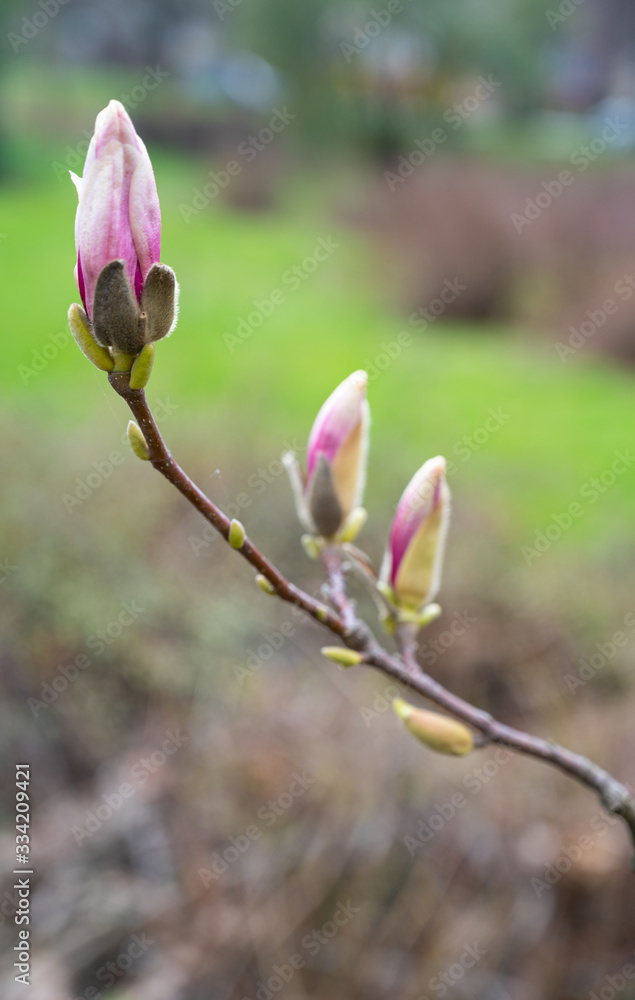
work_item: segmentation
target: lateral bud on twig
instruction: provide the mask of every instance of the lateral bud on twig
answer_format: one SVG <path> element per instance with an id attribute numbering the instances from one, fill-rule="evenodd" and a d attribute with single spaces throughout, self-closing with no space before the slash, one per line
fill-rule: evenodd
<path id="1" fill-rule="evenodd" d="M 269 595 L 275 595 L 276 592 L 275 589 L 268 579 L 262 574 L 257 574 L 255 578 L 257 584 L 263 592 Z"/>
<path id="2" fill-rule="evenodd" d="M 414 707 L 402 699 L 397 698 L 393 702 L 393 708 L 396 713 L 403 721 L 406 727 L 416 738 L 430 749 L 441 754 L 456 756 L 463 756 L 471 752 L 474 748 L 474 737 L 472 732 L 468 727 L 457 721 L 441 714 Z"/>
<path id="3" fill-rule="evenodd" d="M 134 420 L 130 420 L 127 426 L 127 436 L 131 447 L 135 455 L 142 460 L 149 461 L 149 450 L 143 434 L 141 430 Z"/>
<path id="4" fill-rule="evenodd" d="M 83 354 L 101 371 L 110 372 L 114 367 L 114 361 L 109 351 L 98 343 L 93 334 L 88 316 L 79 304 L 73 303 L 70 307 L 68 313 L 69 326 L 74 339 Z"/>
<path id="5" fill-rule="evenodd" d="M 337 663 L 343 667 L 350 667 L 358 665 L 364 661 L 364 657 L 360 652 L 343 647 L 330 647 L 322 647 L 321 652 L 323 656 L 332 661 Z"/>
<path id="6" fill-rule="evenodd" d="M 152 370 L 155 354 L 155 348 L 153 343 L 149 343 L 144 346 L 136 357 L 132 364 L 129 384 L 131 389 L 135 390 L 139 390 L 145 387 L 149 380 Z"/>
<path id="7" fill-rule="evenodd" d="M 315 536 L 311 534 L 306 533 L 301 536 L 301 542 L 305 552 L 311 559 L 319 559 L 322 548 Z"/>
<path id="8" fill-rule="evenodd" d="M 367 519 L 367 512 L 364 507 L 358 506 L 353 509 L 347 518 L 342 527 L 339 534 L 339 540 L 343 543 L 351 543 L 357 536 L 365 524 Z"/>
<path id="9" fill-rule="evenodd" d="M 232 519 L 229 528 L 228 540 L 231 547 L 235 549 L 241 549 L 244 543 L 246 535 L 245 529 L 242 523 L 236 519 Z"/>

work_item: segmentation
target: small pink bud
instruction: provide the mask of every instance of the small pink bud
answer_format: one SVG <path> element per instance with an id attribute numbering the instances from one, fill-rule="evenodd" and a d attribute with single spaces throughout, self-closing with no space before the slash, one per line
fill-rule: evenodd
<path id="1" fill-rule="evenodd" d="M 364 371 L 356 371 L 341 383 L 326 400 L 317 415 L 310 434 L 307 449 L 307 476 L 302 476 L 292 455 L 284 456 L 294 489 L 299 516 L 309 532 L 327 539 L 334 538 L 347 527 L 346 522 L 352 516 L 358 529 L 364 520 L 355 514 L 360 503 L 364 489 L 369 426 L 369 409 L 366 397 L 367 375 Z"/>
<path id="2" fill-rule="evenodd" d="M 364 488 L 369 424 L 369 410 L 366 398 L 367 374 L 361 370 L 353 373 L 338 386 L 323 404 L 312 427 L 307 447 L 306 495 L 311 515 L 319 534 L 329 537 L 334 536 L 355 508 L 360 504 Z"/>
<path id="3" fill-rule="evenodd" d="M 446 461 L 441 456 L 429 460 L 419 469 L 404 491 L 397 507 L 380 576 L 380 583 L 389 587 L 398 603 L 410 608 L 419 609 L 432 601 L 439 589 L 444 548 L 450 509 L 450 496 L 445 477 Z"/>

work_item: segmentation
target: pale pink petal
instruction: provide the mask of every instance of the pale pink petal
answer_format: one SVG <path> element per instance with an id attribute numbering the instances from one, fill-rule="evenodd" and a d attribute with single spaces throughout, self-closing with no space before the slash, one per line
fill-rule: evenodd
<path id="1" fill-rule="evenodd" d="M 144 281 L 152 265 L 159 261 L 161 228 L 160 208 L 151 163 L 144 144 L 136 133 L 130 117 L 120 102 L 113 101 L 97 116 L 94 133 L 89 146 L 82 179 L 70 173 L 78 193 L 78 206 L 75 224 L 75 236 L 78 259 L 76 278 L 87 313 L 92 317 L 92 303 L 98 275 L 105 265 L 114 260 L 123 260 L 130 284 L 140 301 Z"/>
<path id="2" fill-rule="evenodd" d="M 342 382 L 327 399 L 319 411 L 312 428 L 307 447 L 307 477 L 309 481 L 315 466 L 318 455 L 323 454 L 331 464 L 339 449 L 362 419 L 362 406 L 365 396 L 367 381 L 367 373 L 360 370 L 355 372 Z"/>
<path id="3" fill-rule="evenodd" d="M 75 270 L 75 278 L 84 307 L 88 315 L 88 312 L 86 300 L 85 285 L 82 268 L 80 255 L 78 253 L 77 263 Z"/>
<path id="4" fill-rule="evenodd" d="M 84 168 L 84 175 L 91 166 L 94 160 L 102 156 L 109 142 L 114 141 L 122 144 L 131 145 L 140 152 L 145 149 L 124 106 L 119 101 L 111 100 L 106 108 L 99 113 L 96 119 L 94 133 L 89 146 Z"/>
<path id="5" fill-rule="evenodd" d="M 131 178 L 129 211 L 130 225 L 143 282 L 152 266 L 160 260 L 161 230 L 161 216 L 158 195 L 152 166 L 145 148 L 139 155 L 136 167 Z"/>
<path id="6" fill-rule="evenodd" d="M 390 582 L 393 586 L 401 563 L 405 553 L 422 523 L 439 505 L 446 466 L 445 458 L 439 456 L 427 461 L 417 472 L 404 491 L 397 507 L 390 534 L 389 545 L 391 560 Z"/>
<path id="7" fill-rule="evenodd" d="M 130 228 L 128 211 L 130 182 L 133 163 L 139 155 L 135 149 L 112 142 L 106 149 L 103 156 L 96 160 L 89 172 L 84 178 L 78 211 L 78 239 L 85 289 L 87 312 L 91 315 L 94 292 L 98 276 L 105 265 L 113 260 L 123 260 L 130 283 L 134 286 L 137 258 Z"/>

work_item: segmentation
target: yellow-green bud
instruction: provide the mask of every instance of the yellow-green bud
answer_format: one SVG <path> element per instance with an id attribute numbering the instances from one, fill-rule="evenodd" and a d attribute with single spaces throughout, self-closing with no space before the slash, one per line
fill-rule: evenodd
<path id="1" fill-rule="evenodd" d="M 142 432 L 134 420 L 130 420 L 127 427 L 127 437 L 134 454 L 139 458 L 146 461 L 149 460 L 149 450 Z"/>
<path id="2" fill-rule="evenodd" d="M 261 589 L 266 593 L 270 595 L 274 595 L 276 593 L 275 589 L 268 579 L 262 574 L 257 574 L 255 578 L 256 582 Z"/>
<path id="3" fill-rule="evenodd" d="M 148 343 L 142 349 L 135 359 L 131 367 L 130 382 L 130 388 L 134 390 L 139 390 L 145 387 L 150 377 L 154 361 L 155 351 L 154 343 Z"/>
<path id="4" fill-rule="evenodd" d="M 360 652 L 343 647 L 322 647 L 321 652 L 326 658 L 344 667 L 351 667 L 359 664 L 364 661 L 364 656 Z"/>
<path id="5" fill-rule="evenodd" d="M 425 627 L 437 619 L 438 619 L 442 612 L 440 605 L 436 603 L 432 603 L 425 606 L 419 616 L 418 623 L 419 627 Z"/>
<path id="6" fill-rule="evenodd" d="M 79 304 L 75 303 L 70 306 L 68 314 L 69 326 L 74 339 L 82 352 L 99 370 L 107 372 L 112 371 L 114 367 L 114 361 L 107 349 L 101 346 L 94 337 L 88 316 Z"/>
<path id="7" fill-rule="evenodd" d="M 310 534 L 303 534 L 301 537 L 301 542 L 306 554 L 313 559 L 318 559 L 322 548 L 316 537 Z"/>
<path id="8" fill-rule="evenodd" d="M 134 354 L 130 354 L 114 351 L 114 370 L 118 372 L 128 372 L 130 371 L 137 356 Z"/>
<path id="9" fill-rule="evenodd" d="M 229 529 L 228 540 L 231 547 L 235 549 L 240 549 L 243 545 L 245 540 L 246 534 L 244 527 L 240 521 L 232 518 Z"/>
<path id="10" fill-rule="evenodd" d="M 356 507 L 351 511 L 344 524 L 338 533 L 337 540 L 341 542 L 352 542 L 357 536 L 366 522 L 367 518 L 367 511 L 362 507 Z"/>
<path id="11" fill-rule="evenodd" d="M 398 698 L 393 701 L 393 708 L 396 713 L 403 721 L 407 729 L 421 742 L 436 752 L 448 755 L 462 756 L 471 752 L 474 747 L 474 735 L 468 727 L 457 721 L 441 714 L 417 708 Z"/>

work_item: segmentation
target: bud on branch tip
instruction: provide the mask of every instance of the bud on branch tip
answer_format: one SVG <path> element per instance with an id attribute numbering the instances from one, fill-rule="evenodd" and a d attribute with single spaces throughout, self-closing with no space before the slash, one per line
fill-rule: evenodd
<path id="1" fill-rule="evenodd" d="M 285 455 L 285 463 L 290 477 L 300 521 L 311 535 L 331 541 L 351 541 L 364 522 L 364 514 L 356 512 L 361 502 L 365 482 L 369 424 L 369 410 L 366 398 L 367 373 L 359 370 L 348 377 L 334 390 L 319 410 L 309 436 L 306 459 L 306 475 L 302 475 L 294 455 Z"/>
<path id="2" fill-rule="evenodd" d="M 450 496 L 445 477 L 446 463 L 444 457 L 439 456 L 424 463 L 406 487 L 398 504 L 380 574 L 379 583 L 383 593 L 390 595 L 396 606 L 403 609 L 407 616 L 420 612 L 431 602 L 438 592 L 450 510 Z"/>
<path id="3" fill-rule="evenodd" d="M 176 322 L 178 287 L 173 271 L 159 262 L 161 234 L 160 206 L 150 158 L 123 105 L 114 99 L 97 117 L 81 178 L 70 172 L 79 197 L 74 230 L 77 256 L 75 276 L 88 321 L 98 344 L 121 354 L 137 355 L 145 345 L 169 335 Z"/>

